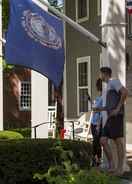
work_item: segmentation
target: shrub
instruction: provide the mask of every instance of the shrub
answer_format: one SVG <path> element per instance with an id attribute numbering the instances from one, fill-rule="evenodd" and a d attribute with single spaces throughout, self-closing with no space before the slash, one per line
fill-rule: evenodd
<path id="1" fill-rule="evenodd" d="M 33 177 L 34 173 L 44 173 L 48 171 L 49 167 L 61 162 L 60 152 L 53 149 L 51 149 L 56 141 L 57 140 L 38 140 L 40 139 L 35 140 L 23 139 L 23 140 L 16 141 L 18 140 L 13 140 L 1 141 L 0 144 L 0 183 L 5 184 L 24 184 L 29 183 L 27 184 L 37 183 L 37 184 L 41 183 L 41 182 L 33 180 Z M 90 143 L 71 141 L 66 141 L 66 140 L 62 142 L 62 145 L 65 151 L 70 150 L 72 151 L 74 156 L 73 157 L 71 162 L 76 163 L 80 166 L 79 167 L 84 169 L 90 167 L 91 151 L 91 145 Z"/>
<path id="2" fill-rule="evenodd" d="M 31 128 L 16 128 L 18 129 L 13 129 L 10 131 L 14 131 L 19 133 L 23 135 L 24 138 L 31 138 Z"/>
<path id="3" fill-rule="evenodd" d="M 0 139 L 23 139 L 24 138 L 20 133 L 12 131 L 0 131 Z"/>
<path id="4" fill-rule="evenodd" d="M 80 170 L 76 173 L 72 173 L 68 175 L 62 175 L 64 176 L 59 175 L 55 176 L 51 176 L 50 174 L 51 170 L 52 172 L 55 170 L 51 169 L 50 169 L 48 174 L 43 175 L 37 174 L 36 174 L 34 178 L 36 178 L 43 182 L 43 183 L 50 184 L 120 184 L 121 182 L 121 180 L 119 178 L 112 176 L 105 174 L 107 173 L 102 173 L 94 169 L 89 170 Z"/>
<path id="5" fill-rule="evenodd" d="M 73 156 L 73 152 L 69 150 L 69 151 L 64 150 L 61 144 L 61 141 L 60 143 L 58 142 L 59 143 L 52 148 L 61 154 L 60 155 L 61 161 L 52 166 L 50 166 L 47 172 L 42 174 L 38 173 L 35 174 L 33 178 L 44 183 L 49 184 L 83 184 L 119 184 L 120 182 L 116 177 L 108 176 L 107 174 L 99 172 L 100 171 L 92 169 L 90 170 L 83 170 L 79 168 L 77 164 L 72 161 Z"/>

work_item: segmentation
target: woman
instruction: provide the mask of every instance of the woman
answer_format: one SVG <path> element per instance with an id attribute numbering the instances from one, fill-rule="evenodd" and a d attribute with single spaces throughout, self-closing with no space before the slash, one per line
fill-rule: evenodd
<path id="1" fill-rule="evenodd" d="M 92 166 L 99 166 L 101 161 L 102 152 L 100 143 L 101 129 L 102 116 L 101 112 L 92 112 L 90 123 L 91 123 L 91 130 L 93 138 L 93 151 Z M 94 107 L 98 108 L 102 107 L 102 80 L 100 79 L 98 79 L 96 83 L 96 87 L 98 92 L 98 95 L 95 100 L 93 106 L 94 104 Z"/>

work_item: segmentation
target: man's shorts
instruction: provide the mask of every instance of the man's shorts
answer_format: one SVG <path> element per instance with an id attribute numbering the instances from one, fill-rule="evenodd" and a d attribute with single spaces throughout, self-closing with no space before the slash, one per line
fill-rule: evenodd
<path id="1" fill-rule="evenodd" d="M 103 129 L 102 127 L 101 137 L 107 137 L 111 139 L 114 139 L 123 137 L 124 133 L 123 128 L 124 130 L 124 122 L 123 124 L 124 120 L 124 115 L 122 114 L 118 114 L 118 115 L 110 117 L 107 121 L 104 127 Z"/>

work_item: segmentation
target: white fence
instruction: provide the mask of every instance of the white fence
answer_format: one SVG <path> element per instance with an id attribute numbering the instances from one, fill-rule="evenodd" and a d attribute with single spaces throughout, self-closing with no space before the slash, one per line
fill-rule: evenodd
<path id="1" fill-rule="evenodd" d="M 48 106 L 48 122 L 50 122 L 50 126 L 55 122 L 56 116 L 56 106 Z"/>

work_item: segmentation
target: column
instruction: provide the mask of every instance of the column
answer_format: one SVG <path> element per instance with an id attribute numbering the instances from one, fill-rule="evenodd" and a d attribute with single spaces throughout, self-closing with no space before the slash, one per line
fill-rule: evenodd
<path id="1" fill-rule="evenodd" d="M 113 78 L 117 78 L 120 79 L 120 80 L 125 87 L 126 85 L 126 48 L 125 41 L 126 43 L 125 26 L 126 26 L 125 22 L 125 0 L 102 0 L 102 15 L 101 20 L 102 34 L 102 38 L 107 44 L 107 49 L 102 48 L 102 61 L 104 66 L 110 66 L 112 69 L 113 74 Z M 111 143 L 112 148 L 113 152 L 113 155 L 116 159 L 116 152 L 114 152 L 115 148 L 115 145 Z M 117 165 L 117 163 L 114 164 Z"/>
<path id="2" fill-rule="evenodd" d="M 48 121 L 48 79 L 42 75 L 34 71 L 32 71 L 31 76 L 31 86 L 32 91 L 31 96 L 32 99 L 31 104 L 31 117 L 32 127 L 39 124 Z M 36 134 L 36 138 L 48 138 L 48 124 L 44 124 L 36 128 Z M 47 8 L 36 0 L 33 1 L 44 9 L 47 10 Z M 34 129 L 32 128 L 32 138 L 34 138 L 35 137 L 34 133 Z"/>

